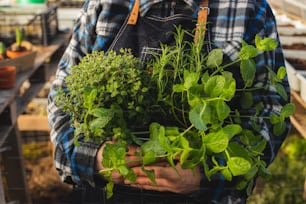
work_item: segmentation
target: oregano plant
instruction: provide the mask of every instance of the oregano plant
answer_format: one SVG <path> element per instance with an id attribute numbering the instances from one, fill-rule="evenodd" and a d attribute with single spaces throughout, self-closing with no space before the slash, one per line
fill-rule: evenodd
<path id="1" fill-rule="evenodd" d="M 286 74 L 286 68 L 281 66 L 276 74 L 270 67 L 266 68 L 269 75 L 270 86 L 254 86 L 254 80 L 257 73 L 254 59 L 259 53 L 272 50 L 277 47 L 277 42 L 270 38 L 261 38 L 256 36 L 255 45 L 250 45 L 243 41 L 237 60 L 229 63 L 225 62 L 222 49 L 215 48 L 208 53 L 203 52 L 203 47 L 205 43 L 203 39 L 196 42 L 184 41 L 184 35 L 193 35 L 178 26 L 175 35 L 175 45 L 161 45 L 161 53 L 152 53 L 153 59 L 142 63 L 127 49 L 123 49 L 118 53 L 111 51 L 107 53 L 95 51 L 85 56 L 78 65 L 71 67 L 70 74 L 66 78 L 66 88 L 59 90 L 57 101 L 64 111 L 71 115 L 71 124 L 75 129 L 75 145 L 80 139 L 91 140 L 98 142 L 109 140 L 117 141 L 112 143 L 107 143 L 104 149 L 102 164 L 104 168 L 101 172 L 107 181 L 107 195 L 111 198 L 113 185 L 111 178 L 112 171 L 116 171 L 132 182 L 136 180 L 136 175 L 125 160 L 127 144 L 136 144 L 140 146 L 139 160 L 145 173 L 155 183 L 154 171 L 147 170 L 145 166 L 155 162 L 159 159 L 165 159 L 175 170 L 177 161 L 184 169 L 195 169 L 198 165 L 202 167 L 204 175 L 210 180 L 213 175 L 222 174 L 226 180 L 232 181 L 234 176 L 238 178 L 237 189 L 245 189 L 249 195 L 253 187 L 254 178 L 258 175 L 268 178 L 272 175 L 268 170 L 265 162 L 262 158 L 266 145 L 266 141 L 260 132 L 257 121 L 266 120 L 273 128 L 274 134 L 278 136 L 284 133 L 286 126 L 285 122 L 295 110 L 295 106 L 289 103 L 282 108 L 279 113 L 274 113 L 270 115 L 260 115 L 264 105 L 260 102 L 255 104 L 253 97 L 254 91 L 267 90 L 273 87 L 284 100 L 289 99 L 282 84 Z M 242 89 L 237 87 L 237 82 L 231 71 L 231 66 L 238 66 L 243 83 Z M 230 103 L 238 97 L 239 108 L 233 108 Z M 242 120 L 249 120 L 249 126 L 244 128 Z M 246 115 L 244 110 L 253 109 Z M 148 137 L 141 141 L 140 137 Z"/>

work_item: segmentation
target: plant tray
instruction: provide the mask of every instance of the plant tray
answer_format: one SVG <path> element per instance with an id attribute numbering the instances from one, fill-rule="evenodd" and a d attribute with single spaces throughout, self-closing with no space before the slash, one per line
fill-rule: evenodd
<path id="1" fill-rule="evenodd" d="M 33 51 L 29 53 L 13 59 L 7 59 L 0 61 L 0 67 L 4 66 L 11 65 L 16 67 L 16 73 L 28 70 L 33 68 L 34 63 L 37 52 L 38 51 Z"/>

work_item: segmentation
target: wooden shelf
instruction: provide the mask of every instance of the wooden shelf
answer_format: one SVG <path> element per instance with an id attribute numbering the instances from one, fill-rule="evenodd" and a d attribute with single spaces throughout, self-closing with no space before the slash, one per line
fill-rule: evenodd
<path id="1" fill-rule="evenodd" d="M 306 103 L 303 101 L 298 92 L 292 90 L 291 93 L 291 102 L 295 104 L 296 106 L 296 110 L 294 114 L 290 117 L 292 124 L 301 135 L 303 137 L 306 139 Z"/>

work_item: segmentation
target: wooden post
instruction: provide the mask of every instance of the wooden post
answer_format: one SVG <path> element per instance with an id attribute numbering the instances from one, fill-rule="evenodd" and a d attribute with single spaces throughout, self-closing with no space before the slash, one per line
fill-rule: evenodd
<path id="1" fill-rule="evenodd" d="M 30 196 L 27 185 L 26 177 L 25 175 L 24 160 L 22 152 L 21 141 L 20 134 L 16 124 L 14 126 L 9 134 L 7 139 L 4 145 L 9 145 L 11 149 L 2 153 L 3 169 L 3 175 L 6 181 L 8 192 L 8 200 L 13 201 L 17 201 L 20 203 L 25 203 L 30 204 L 31 202 Z"/>
<path id="2" fill-rule="evenodd" d="M 0 170 L 0 204 L 5 204 L 6 203 L 5 198 L 5 196 L 3 186 L 2 175 Z"/>

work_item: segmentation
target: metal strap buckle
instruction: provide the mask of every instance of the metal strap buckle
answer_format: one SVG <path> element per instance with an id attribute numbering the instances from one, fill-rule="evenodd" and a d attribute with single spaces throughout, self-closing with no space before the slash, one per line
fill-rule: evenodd
<path id="1" fill-rule="evenodd" d="M 210 12 L 210 8 L 208 7 L 200 6 L 199 9 L 202 10 L 207 10 L 208 15 Z"/>

